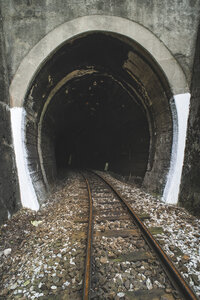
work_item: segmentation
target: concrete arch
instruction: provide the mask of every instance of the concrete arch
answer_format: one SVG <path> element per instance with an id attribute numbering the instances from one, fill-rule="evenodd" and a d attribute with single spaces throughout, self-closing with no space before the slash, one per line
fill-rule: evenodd
<path id="1" fill-rule="evenodd" d="M 75 36 L 85 32 L 97 30 L 117 33 L 128 37 L 134 40 L 146 49 L 158 63 L 168 79 L 169 83 L 174 94 L 181 94 L 189 91 L 188 85 L 184 74 L 180 66 L 167 48 L 153 33 L 141 25 L 137 23 L 120 17 L 100 15 L 93 15 L 89 16 L 84 16 L 65 23 L 56 28 L 49 33 L 34 46 L 21 63 L 14 77 L 10 87 L 11 103 L 11 107 L 22 107 L 27 88 L 29 85 L 33 76 L 43 62 L 56 48 L 67 40 Z"/>
<path id="2" fill-rule="evenodd" d="M 93 15 L 81 17 L 65 23 L 56 28 L 48 34 L 36 44 L 23 60 L 20 65 L 14 77 L 10 87 L 10 105 L 13 110 L 11 110 L 11 115 L 14 121 L 14 109 L 19 114 L 22 121 L 18 123 L 18 127 L 13 129 L 16 157 L 19 164 L 25 166 L 21 176 L 19 174 L 19 181 L 26 178 L 26 182 L 20 184 L 20 185 L 30 186 L 29 191 L 22 192 L 23 186 L 21 189 L 22 204 L 34 209 L 38 208 L 37 198 L 33 188 L 28 170 L 27 152 L 25 148 L 23 123 L 24 115 L 23 109 L 24 101 L 27 90 L 31 83 L 34 76 L 45 60 L 60 46 L 69 39 L 81 34 L 93 31 L 99 31 L 110 32 L 120 34 L 135 41 L 143 47 L 155 60 L 163 71 L 170 85 L 173 95 L 184 94 L 189 90 L 185 76 L 181 68 L 166 46 L 149 30 L 135 22 L 119 17 L 101 15 Z M 176 170 L 174 170 L 174 166 L 178 153 L 178 133 L 174 131 L 172 154 L 171 165 L 169 174 L 176 174 Z M 166 185 L 164 196 L 164 200 L 168 202 L 168 190 L 172 190 L 171 175 L 170 175 Z M 21 139 L 21 150 L 17 152 L 17 134 Z M 28 192 L 30 196 L 30 200 L 29 204 L 23 202 L 23 198 L 25 198 Z M 178 193 L 174 202 L 177 202 Z M 175 110 L 178 108 L 175 104 Z"/>

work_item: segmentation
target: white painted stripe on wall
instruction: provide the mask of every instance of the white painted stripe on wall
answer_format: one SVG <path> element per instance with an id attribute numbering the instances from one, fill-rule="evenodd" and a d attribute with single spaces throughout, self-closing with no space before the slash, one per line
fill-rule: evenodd
<path id="1" fill-rule="evenodd" d="M 11 123 L 13 139 L 15 155 L 18 174 L 20 191 L 21 199 L 22 206 L 33 210 L 37 210 L 39 209 L 39 205 L 28 170 L 28 165 L 26 152 L 23 135 L 24 129 L 23 122 L 22 124 L 25 114 L 25 110 L 21 107 L 13 107 L 15 108 L 11 108 Z"/>
<path id="2" fill-rule="evenodd" d="M 188 118 L 189 114 L 190 98 L 190 93 L 185 93 L 183 94 L 179 94 L 174 96 L 174 110 L 172 103 L 173 124 L 174 128 L 173 129 L 173 141 L 171 158 L 170 167 L 165 188 L 163 194 L 162 200 L 166 202 L 166 203 L 177 204 L 181 180 L 182 171 L 183 167 L 184 155 L 186 141 L 187 127 Z"/>

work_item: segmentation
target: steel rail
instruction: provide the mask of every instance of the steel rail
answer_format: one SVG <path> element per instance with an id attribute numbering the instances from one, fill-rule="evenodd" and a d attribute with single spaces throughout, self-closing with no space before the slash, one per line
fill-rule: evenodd
<path id="1" fill-rule="evenodd" d="M 113 191 L 126 206 L 127 207 L 129 212 L 132 216 L 136 224 L 139 228 L 141 230 L 142 234 L 149 246 L 153 249 L 160 261 L 162 265 L 164 270 L 166 273 L 172 284 L 178 291 L 185 300 L 197 300 L 199 299 L 192 290 L 186 282 L 180 273 L 176 268 L 165 252 L 163 250 L 159 244 L 152 235 L 147 228 L 134 211 L 129 203 L 124 199 L 122 194 L 118 191 L 113 186 L 105 177 L 94 171 L 90 171 L 96 175 L 104 181 Z"/>
<path id="2" fill-rule="evenodd" d="M 89 215 L 88 226 L 87 241 L 86 252 L 85 271 L 84 279 L 83 294 L 83 300 L 87 300 L 90 299 L 90 293 L 91 279 L 92 259 L 92 246 L 93 226 L 93 203 L 89 183 L 87 179 L 83 173 L 82 175 L 86 182 L 88 192 L 89 202 Z"/>

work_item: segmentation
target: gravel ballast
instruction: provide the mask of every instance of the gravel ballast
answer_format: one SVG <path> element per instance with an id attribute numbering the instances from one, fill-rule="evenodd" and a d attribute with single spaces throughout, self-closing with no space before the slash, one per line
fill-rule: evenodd
<path id="1" fill-rule="evenodd" d="M 85 259 L 87 226 L 88 202 L 84 180 L 80 174 L 71 171 L 65 180 L 59 184 L 46 202 L 37 213 L 27 209 L 20 210 L 5 224 L 1 226 L 0 231 L 0 299 L 81 299 L 83 284 L 83 276 Z M 127 199 L 138 214 L 147 216 L 144 221 L 147 227 L 160 229 L 155 232 L 155 237 L 166 251 L 182 274 L 188 281 L 198 296 L 200 295 L 200 220 L 192 216 L 185 210 L 176 206 L 163 204 L 159 199 L 132 185 L 123 183 L 107 174 L 108 178 Z M 103 249 L 109 241 L 109 236 L 99 240 L 100 247 L 94 247 L 98 263 L 111 270 L 112 276 L 115 280 L 105 285 L 102 278 L 99 284 L 110 290 L 115 282 L 121 283 L 120 272 L 117 272 L 119 262 L 115 261 L 115 255 L 118 250 L 117 246 L 132 242 L 131 251 L 135 251 L 134 240 L 115 238 L 114 243 L 110 247 L 109 257 L 105 257 Z M 148 266 L 146 272 L 140 272 L 145 278 L 145 287 L 149 292 L 160 285 L 153 282 L 148 282 L 148 275 L 152 268 Z M 124 282 L 124 290 L 133 290 L 138 287 L 133 286 L 130 280 L 130 275 L 127 271 Z M 134 262 L 123 262 L 125 269 L 130 269 L 131 265 L 142 270 L 143 266 Z M 124 299 L 123 291 L 119 291 L 116 299 Z M 99 223 L 99 228 L 106 226 L 106 223 Z M 123 229 L 123 221 L 119 220 L 119 224 Z M 107 259 L 114 261 L 108 266 Z M 110 299 L 115 299 L 110 292 Z M 115 226 L 115 222 L 111 223 Z"/>

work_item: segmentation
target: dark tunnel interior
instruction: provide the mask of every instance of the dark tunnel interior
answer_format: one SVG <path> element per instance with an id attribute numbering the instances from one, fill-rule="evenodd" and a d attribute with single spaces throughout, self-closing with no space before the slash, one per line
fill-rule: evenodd
<path id="1" fill-rule="evenodd" d="M 55 159 L 57 172 L 68 167 L 107 170 L 129 177 L 134 176 L 139 178 L 143 178 L 147 167 L 149 152 L 149 132 L 148 123 L 145 111 L 137 97 L 127 84 L 130 80 L 123 65 L 129 51 L 129 46 L 111 36 L 100 33 L 93 33 L 82 38 L 70 44 L 67 49 L 59 50 L 56 56 L 51 62 L 48 70 L 52 77 L 56 74 L 66 74 L 66 68 L 69 71 L 91 69 L 91 74 L 86 74 L 82 76 L 76 76 L 70 80 L 59 89 L 50 103 L 44 119 L 43 125 L 49 132 L 49 136 L 53 141 L 55 152 Z M 62 71 L 68 53 L 69 54 L 67 67 Z M 52 127 L 48 119 L 52 119 L 54 124 Z M 50 133 L 49 128 L 53 128 Z"/>
<path id="2" fill-rule="evenodd" d="M 104 170 L 109 170 L 125 176 L 129 176 L 133 175 L 143 177 L 147 167 L 149 144 L 149 134 L 148 125 L 144 111 L 121 86 L 119 83 L 108 77 L 101 75 L 90 75 L 80 79 L 75 79 L 67 86 L 61 89 L 50 106 L 46 115 L 51 117 L 55 121 L 54 136 L 56 165 L 58 170 L 68 167 L 83 168 L 88 168 Z"/>
<path id="3" fill-rule="evenodd" d="M 49 185 L 55 182 L 58 175 L 69 168 L 88 168 L 109 171 L 123 176 L 127 179 L 142 183 L 145 178 L 147 184 L 157 191 L 162 188 L 165 178 L 164 174 L 168 169 L 172 137 L 172 124 L 171 113 L 168 100 L 171 96 L 169 91 L 169 87 L 162 72 L 148 53 L 136 43 L 122 36 L 106 32 L 89 32 L 73 38 L 65 43 L 57 49 L 46 60 L 38 71 L 30 86 L 25 102 L 26 118 L 26 145 L 28 152 L 29 168 L 37 191 L 42 191 L 42 181 Z"/>

